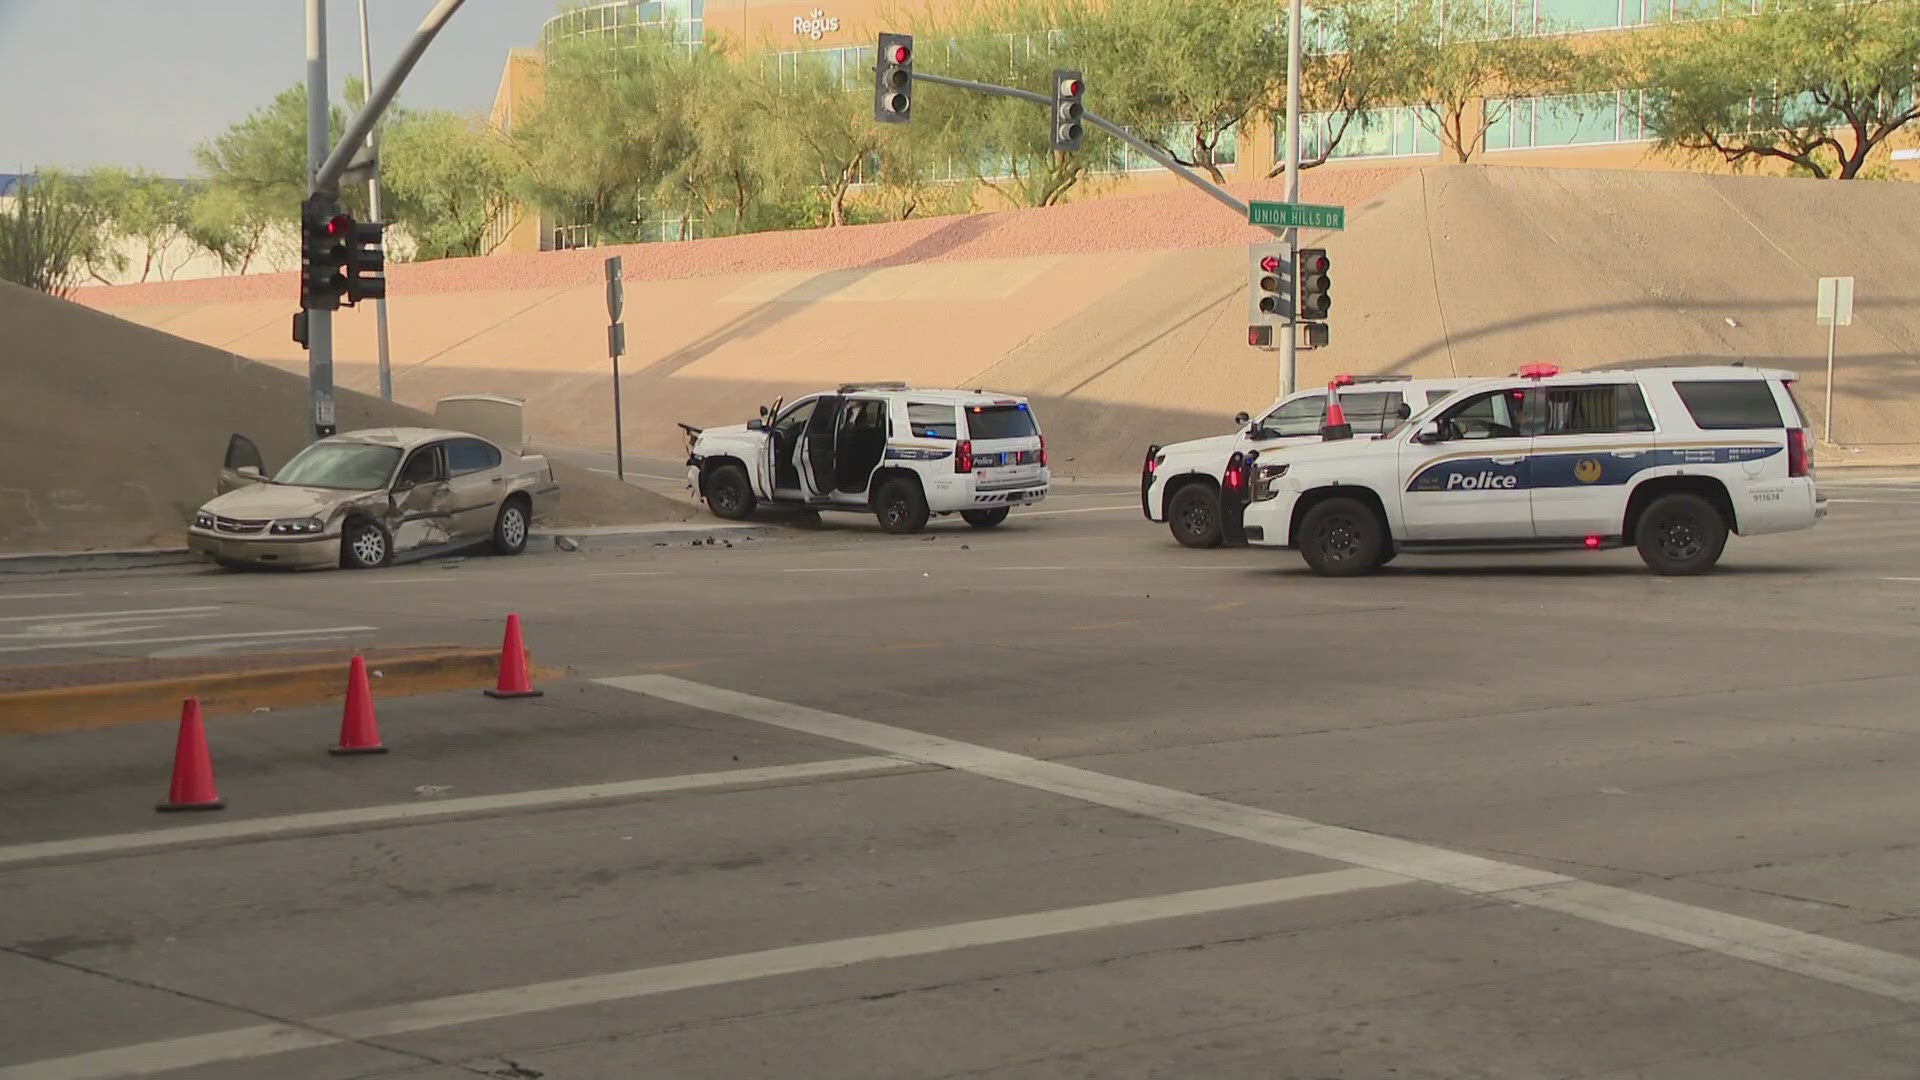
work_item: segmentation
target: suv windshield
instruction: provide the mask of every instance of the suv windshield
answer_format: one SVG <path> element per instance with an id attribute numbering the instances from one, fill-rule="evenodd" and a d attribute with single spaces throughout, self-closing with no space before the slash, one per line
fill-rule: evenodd
<path id="1" fill-rule="evenodd" d="M 1032 437 L 1038 432 L 1026 405 L 969 406 L 965 411 L 969 433 L 972 439 L 980 441 Z"/>
<path id="2" fill-rule="evenodd" d="M 377 490 L 386 486 L 400 457 L 400 451 L 396 447 L 346 442 L 321 442 L 310 445 L 285 465 L 273 478 L 275 484 L 346 490 Z"/>

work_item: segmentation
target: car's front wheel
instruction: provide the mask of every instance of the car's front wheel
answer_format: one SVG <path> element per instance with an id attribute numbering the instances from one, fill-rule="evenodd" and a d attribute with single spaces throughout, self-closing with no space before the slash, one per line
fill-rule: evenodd
<path id="1" fill-rule="evenodd" d="M 1385 525 L 1374 509 L 1355 499 L 1334 496 L 1314 505 L 1303 518 L 1296 544 L 1308 566 L 1316 573 L 1325 576 L 1354 576 L 1368 572 L 1380 565 L 1382 552 L 1387 542 Z"/>
<path id="2" fill-rule="evenodd" d="M 507 556 L 518 555 L 524 551 L 529 537 L 530 524 L 528 514 L 521 498 L 517 496 L 508 500 L 499 510 L 492 535 L 492 547 L 497 554 Z"/>
<path id="3" fill-rule="evenodd" d="M 915 533 L 924 528 L 929 518 L 929 508 L 918 482 L 902 477 L 896 477 L 883 483 L 873 497 L 872 504 L 877 519 L 885 531 L 898 534 Z"/>
<path id="4" fill-rule="evenodd" d="M 744 520 L 750 517 L 757 503 L 746 470 L 738 464 L 728 463 L 717 466 L 708 473 L 703 485 L 703 492 L 709 507 L 715 515 L 728 520 Z"/>
<path id="5" fill-rule="evenodd" d="M 392 544 L 390 535 L 379 523 L 364 519 L 357 519 L 348 523 L 343 533 L 341 563 L 347 569 L 372 569 L 386 565 L 392 558 Z"/>
<path id="6" fill-rule="evenodd" d="M 1728 527 L 1719 510 L 1701 496 L 1684 492 L 1676 492 L 1656 498 L 1641 515 L 1635 529 L 1636 546 L 1644 562 L 1657 574 L 1673 576 L 1697 575 L 1709 571 L 1721 557 L 1728 535 Z"/>
<path id="7" fill-rule="evenodd" d="M 1177 490 L 1168 506 L 1166 515 L 1169 527 L 1175 539 L 1184 546 L 1203 549 L 1219 547 L 1222 539 L 1219 495 L 1217 491 L 1204 482 L 1189 482 Z"/>

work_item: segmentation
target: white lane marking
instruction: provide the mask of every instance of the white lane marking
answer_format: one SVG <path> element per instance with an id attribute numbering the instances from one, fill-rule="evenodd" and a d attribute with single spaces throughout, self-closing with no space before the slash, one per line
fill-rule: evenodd
<path id="1" fill-rule="evenodd" d="M 91 619 L 120 618 L 219 611 L 218 605 L 91 612 L 66 612 L 35 615 L 0 616 L 0 622 L 20 622 L 34 620 L 46 621 Z"/>
<path id="2" fill-rule="evenodd" d="M 59 649 L 84 648 L 115 649 L 127 646 L 202 641 L 277 638 L 326 635 L 374 631 L 379 627 L 367 626 L 343 626 L 292 630 L 178 636 L 124 640 L 89 640 L 0 647 L 0 653 L 15 653 Z"/>
<path id="3" fill-rule="evenodd" d="M 237 641 L 217 641 L 158 650 L 147 654 L 150 659 L 161 659 L 190 658 L 223 655 L 234 650 L 251 648 L 253 643 L 245 640 Z M 302 640 L 302 644 L 314 645 L 329 644 L 346 640 L 346 635 L 323 634 Z"/>
<path id="4" fill-rule="evenodd" d="M 1902 577 L 1897 576 L 1893 577 L 1883 577 L 1879 579 L 1885 581 L 1910 582 L 1920 582 L 1920 577 Z"/>
<path id="5" fill-rule="evenodd" d="M 1135 504 L 1038 511 L 1024 511 L 1018 516 L 1027 517 L 1048 516 L 1129 510 L 1138 511 L 1139 505 Z"/>
<path id="6" fill-rule="evenodd" d="M 658 698 L 920 760 L 1159 819 L 1428 882 L 1471 894 L 1547 909 L 1754 962 L 1912 1004 L 1920 1004 L 1920 959 L 1904 956 L 1540 870 L 1246 806 L 909 730 L 739 693 L 662 675 L 595 680 Z"/>
<path id="7" fill-rule="evenodd" d="M 85 595 L 78 592 L 57 592 L 55 593 L 30 593 L 6 595 L 0 595 L 0 600 L 36 600 L 75 597 Z"/>
<path id="8" fill-rule="evenodd" d="M 559 1009 L 600 1004 L 783 975 L 842 968 L 855 965 L 1250 908 L 1411 883 L 1402 876 L 1365 869 L 1344 869 L 1263 881 L 835 940 L 459 995 L 322 1017 L 300 1024 L 270 1024 L 147 1043 L 0 1068 L 0 1080 L 103 1080 L 261 1057 L 353 1040 L 366 1040 Z"/>
<path id="9" fill-rule="evenodd" d="M 768 784 L 857 773 L 924 768 L 924 763 L 887 754 L 725 771 L 652 778 L 423 802 L 415 802 L 245 820 L 0 847 L 0 866 L 78 856 L 119 855 L 190 844 L 257 839 L 347 827 L 366 827 L 454 815 L 582 805 L 652 794 Z"/>

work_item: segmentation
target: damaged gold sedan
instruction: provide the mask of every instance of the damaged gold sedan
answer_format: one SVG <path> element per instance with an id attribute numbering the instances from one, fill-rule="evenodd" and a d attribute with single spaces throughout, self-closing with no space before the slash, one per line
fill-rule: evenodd
<path id="1" fill-rule="evenodd" d="M 501 555 L 523 552 L 534 520 L 549 510 L 559 488 L 544 456 L 513 454 L 484 439 L 458 431 L 418 428 L 386 428 L 340 434 L 312 443 L 269 478 L 254 444 L 243 436 L 233 435 L 221 474 L 220 495 L 198 510 L 187 534 L 191 551 L 224 567 L 372 568 L 486 544 Z"/>

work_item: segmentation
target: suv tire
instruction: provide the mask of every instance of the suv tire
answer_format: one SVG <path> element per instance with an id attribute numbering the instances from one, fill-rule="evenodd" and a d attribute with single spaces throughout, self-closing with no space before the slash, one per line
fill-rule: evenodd
<path id="1" fill-rule="evenodd" d="M 1700 496 L 1683 491 L 1657 497 L 1641 514 L 1635 528 L 1634 542 L 1644 563 L 1657 574 L 1669 576 L 1697 575 L 1709 571 L 1721 557 L 1728 535 L 1728 527 L 1718 508 Z"/>
<path id="2" fill-rule="evenodd" d="M 894 477 L 882 483 L 873 496 L 872 504 L 877 520 L 886 532 L 899 534 L 917 533 L 925 527 L 929 517 L 929 508 L 917 481 L 901 477 Z"/>
<path id="3" fill-rule="evenodd" d="M 1209 485 L 1201 482 L 1189 482 L 1178 489 L 1168 504 L 1166 516 L 1170 531 L 1179 543 L 1189 548 L 1208 549 L 1220 546 L 1222 539 L 1222 528 L 1219 493 Z"/>
<path id="4" fill-rule="evenodd" d="M 366 519 L 350 520 L 343 531 L 341 543 L 341 565 L 348 569 L 372 569 L 387 565 L 392 560 L 392 540 L 386 529 L 377 522 Z"/>
<path id="5" fill-rule="evenodd" d="M 998 507 L 989 509 L 962 511 L 961 516 L 966 523 L 974 528 L 985 529 L 997 526 L 1004 522 L 1009 515 L 1010 507 Z"/>
<path id="6" fill-rule="evenodd" d="M 522 497 L 514 496 L 505 501 L 498 512 L 491 539 L 492 549 L 497 555 L 508 556 L 519 555 L 526 549 L 531 525 L 527 509 Z"/>
<path id="7" fill-rule="evenodd" d="M 1379 566 L 1388 540 L 1384 523 L 1372 507 L 1352 498 L 1333 497 L 1314 505 L 1303 518 L 1296 544 L 1308 566 L 1318 575 L 1333 577 L 1355 576 L 1369 572 Z"/>
<path id="8" fill-rule="evenodd" d="M 702 484 L 702 494 L 711 510 L 716 516 L 728 520 L 744 520 L 751 516 L 757 504 L 746 470 L 740 464 L 726 463 L 709 470 Z"/>

